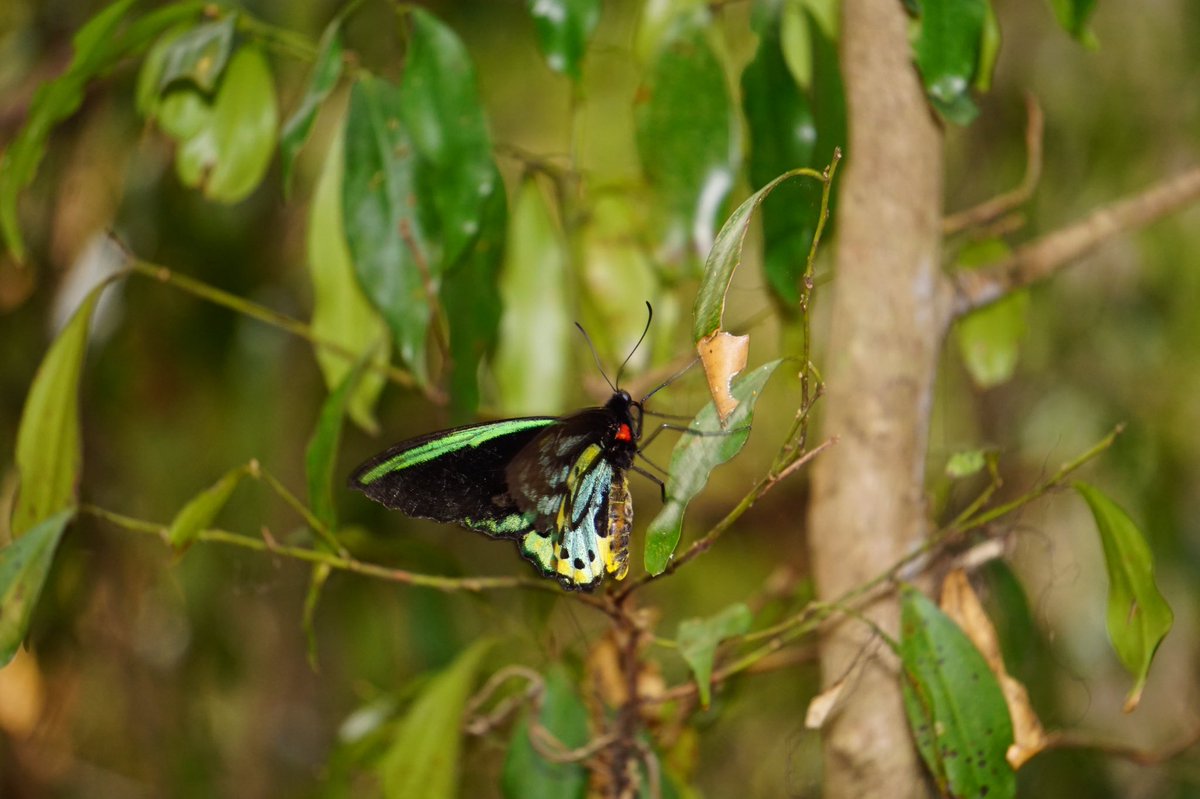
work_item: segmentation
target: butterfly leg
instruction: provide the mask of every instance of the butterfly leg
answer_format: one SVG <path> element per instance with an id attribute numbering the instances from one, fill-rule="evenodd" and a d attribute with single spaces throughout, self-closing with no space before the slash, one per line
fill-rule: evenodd
<path id="1" fill-rule="evenodd" d="M 667 499 L 665 484 L 661 479 L 652 473 L 645 470 L 635 465 L 630 465 L 630 470 L 639 474 L 657 484 L 660 488 L 661 500 L 665 503 Z"/>

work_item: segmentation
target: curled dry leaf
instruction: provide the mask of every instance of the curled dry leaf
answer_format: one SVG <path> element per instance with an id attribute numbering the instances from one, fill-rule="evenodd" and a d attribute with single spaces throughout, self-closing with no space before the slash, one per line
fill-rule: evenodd
<path id="1" fill-rule="evenodd" d="M 805 725 L 808 729 L 817 730 L 822 728 L 831 713 L 838 703 L 846 683 L 846 678 L 844 677 L 833 683 L 830 687 L 813 697 L 808 706 L 805 717 Z"/>
<path id="2" fill-rule="evenodd" d="M 941 609 L 956 622 L 984 657 L 1001 686 L 1013 726 L 1014 742 L 1008 749 L 1007 760 L 1015 771 L 1047 746 L 1047 736 L 1031 704 L 1025 686 L 1006 672 L 995 629 L 970 584 L 965 571 L 956 569 L 948 573 L 943 582 L 941 600 Z"/>
<path id="3" fill-rule="evenodd" d="M 737 336 L 718 330 L 697 342 L 697 350 L 705 372 L 710 392 L 723 426 L 739 403 L 730 390 L 731 380 L 746 367 L 748 355 L 749 335 Z"/>

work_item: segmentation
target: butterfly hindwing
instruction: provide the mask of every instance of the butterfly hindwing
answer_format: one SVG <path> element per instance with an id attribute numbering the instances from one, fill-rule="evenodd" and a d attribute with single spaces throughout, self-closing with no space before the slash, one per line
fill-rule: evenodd
<path id="1" fill-rule="evenodd" d="M 559 421 L 552 417 L 532 417 L 453 428 L 401 442 L 361 465 L 350 477 L 349 484 L 387 507 L 415 517 L 453 523 L 497 537 L 518 538 L 532 528 L 532 514 L 520 509 L 508 493 L 506 469 L 515 456 L 544 430 Z"/>

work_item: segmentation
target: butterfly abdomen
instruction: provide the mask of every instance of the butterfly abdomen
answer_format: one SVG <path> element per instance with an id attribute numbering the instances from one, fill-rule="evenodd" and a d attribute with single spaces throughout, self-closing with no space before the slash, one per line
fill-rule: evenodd
<path id="1" fill-rule="evenodd" d="M 632 497 L 628 490 L 628 477 L 624 471 L 614 472 L 609 494 L 608 515 L 606 537 L 609 543 L 611 555 L 611 562 L 606 564 L 607 571 L 615 573 L 615 579 L 622 580 L 627 575 L 629 566 L 629 547 L 633 518 Z"/>

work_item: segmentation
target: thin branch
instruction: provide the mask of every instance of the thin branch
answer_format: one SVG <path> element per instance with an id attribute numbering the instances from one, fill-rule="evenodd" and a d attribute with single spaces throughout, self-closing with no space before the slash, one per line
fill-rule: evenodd
<path id="1" fill-rule="evenodd" d="M 502 577 L 470 577 L 460 578 L 416 573 L 362 561 L 328 552 L 281 544 L 274 541 L 219 529 L 204 529 L 197 534 L 196 541 L 229 545 L 289 558 L 309 563 L 324 564 L 331 568 L 397 583 L 434 589 L 445 592 L 461 591 L 474 592 L 502 589 L 530 589 L 551 592 L 603 611 L 608 612 L 608 603 L 597 597 L 580 592 L 564 592 L 556 582 L 540 578 Z M 166 538 L 168 526 L 128 516 L 92 505 L 82 505 L 80 510 L 124 529 Z"/>
<path id="2" fill-rule="evenodd" d="M 1052 276 L 1072 262 L 1117 236 L 1143 227 L 1200 199 L 1200 166 L 1175 177 L 1158 183 L 1135 195 L 1101 207 L 1079 222 L 1036 239 L 1013 252 L 1010 256 L 983 268 L 957 271 L 951 277 L 956 295 L 953 310 L 955 318 L 992 303 L 1019 289 Z"/>
<path id="3" fill-rule="evenodd" d="M 1025 94 L 1027 120 L 1025 138 L 1027 158 L 1024 175 L 1016 187 L 968 209 L 949 215 L 943 219 L 942 228 L 944 235 L 952 235 L 967 229 L 986 224 L 1025 204 L 1033 194 L 1041 177 L 1043 158 L 1044 115 L 1035 97 L 1030 93 Z"/>
<path id="4" fill-rule="evenodd" d="M 1141 766 L 1154 766 L 1173 760 L 1200 743 L 1200 726 L 1188 736 L 1160 750 L 1147 750 L 1120 743 L 1093 739 L 1079 733 L 1064 732 L 1050 733 L 1041 751 L 1053 749 L 1086 749 L 1096 751 L 1109 756 L 1121 758 Z"/>

